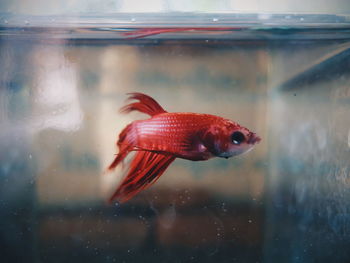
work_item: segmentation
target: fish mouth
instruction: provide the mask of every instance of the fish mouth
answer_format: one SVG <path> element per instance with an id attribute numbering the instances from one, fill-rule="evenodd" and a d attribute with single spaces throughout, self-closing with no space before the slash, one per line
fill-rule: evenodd
<path id="1" fill-rule="evenodd" d="M 254 144 L 252 145 L 259 143 L 262 139 L 254 133 L 253 132 L 248 141 L 248 144 Z"/>

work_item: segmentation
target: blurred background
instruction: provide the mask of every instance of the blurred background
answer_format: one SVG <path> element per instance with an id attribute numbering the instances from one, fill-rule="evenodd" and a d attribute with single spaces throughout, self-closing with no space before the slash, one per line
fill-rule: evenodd
<path id="1" fill-rule="evenodd" d="M 55 9 L 49 10 L 38 1 L 31 5 L 21 1 L 4 1 L 2 5 L 0 40 L 0 164 L 0 251 L 3 262 L 309 262 L 348 262 L 350 239 L 350 88 L 349 17 L 345 15 L 280 15 L 277 20 L 292 24 L 287 27 L 271 26 L 276 24 L 273 16 L 258 15 L 253 27 L 248 25 L 235 31 L 206 32 L 183 32 L 119 39 L 117 35 L 129 29 L 114 25 L 103 28 L 63 28 L 58 16 L 46 21 L 32 15 L 27 22 L 27 15 L 68 13 L 70 5 L 82 6 L 77 0 L 65 5 L 58 1 L 52 2 Z M 177 159 L 153 186 L 122 206 L 105 202 L 121 181 L 123 169 L 107 174 L 103 173 L 117 151 L 115 144 L 119 132 L 131 121 L 148 117 L 139 113 L 124 115 L 117 110 L 125 104 L 126 93 L 136 91 L 151 95 L 168 111 L 208 113 L 231 119 L 256 132 L 263 140 L 250 153 L 226 160 L 217 158 L 202 163 Z M 215 5 L 193 1 L 185 11 L 216 11 L 231 10 L 251 12 L 299 12 L 297 1 L 284 5 L 247 2 L 220 1 Z M 349 13 L 349 5 L 339 0 L 337 5 L 303 3 L 305 13 Z M 106 2 L 100 5 L 91 0 L 85 9 L 72 8 L 84 12 L 99 12 L 111 7 L 110 11 L 131 11 L 128 1 Z M 171 1 L 152 1 L 148 6 L 151 11 L 173 11 L 179 7 Z M 102 29 L 109 33 L 108 38 L 101 37 Z M 218 14 L 211 22 L 216 23 L 222 18 Z M 46 29 L 44 21 L 56 27 Z"/>

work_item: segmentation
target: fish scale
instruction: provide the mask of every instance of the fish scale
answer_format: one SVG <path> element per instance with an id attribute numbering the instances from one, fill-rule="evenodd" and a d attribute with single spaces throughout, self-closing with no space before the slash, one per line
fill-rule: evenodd
<path id="1" fill-rule="evenodd" d="M 155 116 L 150 119 L 139 121 L 136 124 L 137 130 L 139 131 L 138 135 L 137 146 L 143 149 L 158 151 L 165 151 L 173 153 L 178 153 L 179 149 L 183 148 L 184 142 L 188 142 L 199 130 L 207 128 L 215 121 L 220 121 L 224 119 L 216 116 L 205 114 L 204 116 L 196 113 L 164 113 Z"/>

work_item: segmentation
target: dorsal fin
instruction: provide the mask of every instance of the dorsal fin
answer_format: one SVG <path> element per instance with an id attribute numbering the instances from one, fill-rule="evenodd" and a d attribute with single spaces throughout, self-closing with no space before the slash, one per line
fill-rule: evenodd
<path id="1" fill-rule="evenodd" d="M 141 93 L 135 93 L 128 93 L 129 97 L 129 100 L 136 100 L 140 101 L 138 102 L 131 103 L 121 108 L 121 112 L 126 113 L 128 113 L 132 111 L 139 111 L 143 113 L 148 114 L 151 116 L 166 112 L 153 98 L 145 94 Z"/>

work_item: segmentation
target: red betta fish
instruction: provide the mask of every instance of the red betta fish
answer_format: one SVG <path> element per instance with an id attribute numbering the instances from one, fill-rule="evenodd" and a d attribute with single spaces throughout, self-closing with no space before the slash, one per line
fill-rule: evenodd
<path id="1" fill-rule="evenodd" d="M 126 126 L 120 134 L 117 143 L 119 151 L 114 160 L 110 165 L 108 169 L 113 170 L 130 152 L 135 151 L 136 153 L 131 162 L 126 176 L 120 185 L 110 199 L 110 201 L 116 200 L 120 203 L 127 201 L 142 190 L 152 185 L 164 172 L 167 168 L 176 158 L 180 158 L 195 161 L 201 161 L 216 157 L 228 158 L 249 151 L 257 143 L 261 140 L 256 134 L 234 122 L 215 115 L 205 114 L 175 112 L 177 113 L 169 113 L 162 108 L 154 99 L 147 95 L 140 93 L 131 93 L 130 99 L 138 100 L 125 106 L 120 111 L 126 113 L 133 111 L 138 111 L 152 116 L 145 120 L 136 120 Z"/>

